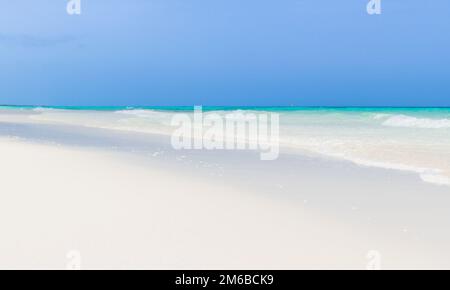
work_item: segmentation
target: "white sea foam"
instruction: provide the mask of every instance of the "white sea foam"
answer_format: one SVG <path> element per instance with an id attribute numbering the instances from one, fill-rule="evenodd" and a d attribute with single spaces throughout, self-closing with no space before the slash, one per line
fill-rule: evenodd
<path id="1" fill-rule="evenodd" d="M 442 171 L 437 169 L 416 167 L 402 164 L 391 163 L 387 162 L 379 162 L 360 159 L 354 158 L 356 159 L 348 159 L 351 161 L 362 166 L 375 167 L 403 171 L 418 173 L 421 179 L 425 182 L 431 183 L 439 185 L 445 185 L 450 186 L 450 178 L 444 175 L 442 175 Z"/>
<path id="2" fill-rule="evenodd" d="M 51 108 L 41 107 L 35 107 L 37 108 L 33 108 L 32 111 L 37 112 L 45 112 L 58 111 L 58 109 Z"/>
<path id="3" fill-rule="evenodd" d="M 450 119 L 441 119 L 421 118 L 404 115 L 394 115 L 387 118 L 382 124 L 386 126 L 397 127 L 418 128 L 431 129 L 435 129 L 450 128 Z M 378 120 L 383 117 L 378 116 Z"/>
<path id="4" fill-rule="evenodd" d="M 305 130 L 299 130 L 297 134 L 291 132 L 282 135 L 282 145 L 334 159 L 345 160 L 363 166 L 410 172 L 415 173 L 425 182 L 450 186 L 450 148 L 445 145 L 445 136 L 437 131 L 424 136 L 415 134 L 403 135 L 388 128 L 379 129 L 379 127 L 374 130 L 369 126 L 363 130 L 356 130 L 350 127 L 333 127 L 312 127 Z"/>
<path id="5" fill-rule="evenodd" d="M 148 117 L 156 115 L 161 114 L 161 112 L 153 111 L 153 110 L 135 109 L 129 109 L 125 110 L 115 111 L 116 114 L 120 114 L 136 116 L 141 117 Z"/>
<path id="6" fill-rule="evenodd" d="M 375 114 L 373 117 L 373 119 L 378 120 L 386 118 L 390 116 L 391 116 L 393 115 L 382 113 L 377 113 L 379 114 Z"/>
<path id="7" fill-rule="evenodd" d="M 424 173 L 420 175 L 422 180 L 426 182 L 435 184 L 442 185 L 450 186 L 450 178 L 444 175 L 431 173 Z"/>

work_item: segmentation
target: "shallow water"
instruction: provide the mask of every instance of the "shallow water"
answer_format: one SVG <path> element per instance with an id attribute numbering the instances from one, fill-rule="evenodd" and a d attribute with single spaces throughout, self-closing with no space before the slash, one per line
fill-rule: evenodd
<path id="1" fill-rule="evenodd" d="M 203 107 L 205 114 L 217 114 L 221 116 L 235 112 L 250 113 L 277 113 L 280 117 L 280 146 L 323 156 L 351 161 L 360 165 L 410 171 L 418 173 L 424 181 L 444 185 L 450 185 L 450 108 L 315 108 L 293 107 Z M 192 114 L 192 107 L 17 107 L 0 107 L 3 115 L 18 112 L 29 114 L 29 118 L 33 120 L 85 126 L 89 127 L 157 134 L 171 134 L 176 129 L 170 124 L 175 113 Z"/>

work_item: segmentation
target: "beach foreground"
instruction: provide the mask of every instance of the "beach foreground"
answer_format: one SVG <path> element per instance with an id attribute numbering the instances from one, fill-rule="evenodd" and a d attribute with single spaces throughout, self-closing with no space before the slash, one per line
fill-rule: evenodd
<path id="1" fill-rule="evenodd" d="M 3 237 L 0 241 L 0 268 L 70 268 L 97 269 L 101 268 L 148 269 L 295 269 L 450 268 L 450 236 L 447 230 L 450 225 L 450 187 L 425 182 L 413 172 L 359 166 L 349 162 L 299 154 L 283 149 L 278 160 L 266 163 L 259 161 L 257 153 L 248 151 L 172 150 L 167 136 L 37 121 L 17 114 L 0 123 L 0 170 L 2 177 L 0 200 L 0 225 Z"/>

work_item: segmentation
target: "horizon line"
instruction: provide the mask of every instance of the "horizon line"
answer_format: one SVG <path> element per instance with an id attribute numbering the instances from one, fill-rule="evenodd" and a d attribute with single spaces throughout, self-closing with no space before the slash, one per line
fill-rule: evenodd
<path id="1" fill-rule="evenodd" d="M 193 108 L 197 106 L 208 108 L 213 108 L 217 107 L 224 108 L 232 108 L 236 107 L 243 108 L 396 108 L 400 109 L 402 108 L 433 109 L 433 108 L 440 109 L 450 109 L 450 106 L 383 106 L 378 105 L 376 106 L 364 105 L 366 106 L 356 105 L 337 106 L 331 105 L 24 105 L 0 104 L 0 107 L 26 107 L 69 108 L 131 108 L 129 109 L 138 108 L 165 108 L 176 107 Z"/>

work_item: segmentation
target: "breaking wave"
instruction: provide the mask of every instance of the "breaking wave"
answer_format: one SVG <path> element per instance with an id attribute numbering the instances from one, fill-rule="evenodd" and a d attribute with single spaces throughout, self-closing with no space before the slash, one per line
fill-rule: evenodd
<path id="1" fill-rule="evenodd" d="M 378 115 L 374 117 L 377 119 L 382 119 L 383 117 L 388 118 L 382 123 L 384 126 L 397 127 L 416 128 L 431 129 L 435 129 L 450 128 L 450 119 L 441 119 L 421 118 L 404 115 L 394 115 L 389 117 L 385 116 Z"/>

